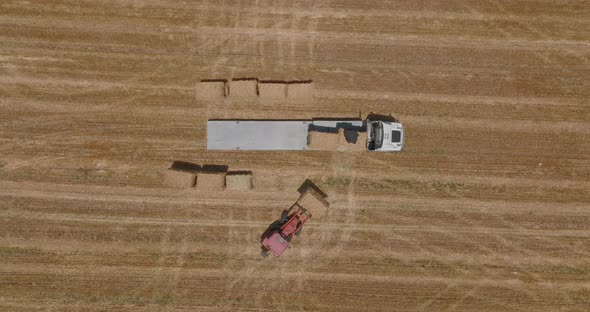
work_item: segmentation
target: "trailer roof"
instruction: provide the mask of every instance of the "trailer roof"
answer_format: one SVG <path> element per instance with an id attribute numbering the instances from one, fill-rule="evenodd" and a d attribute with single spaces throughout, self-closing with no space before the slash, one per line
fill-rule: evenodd
<path id="1" fill-rule="evenodd" d="M 269 121 L 265 120 L 253 121 L 221 120 L 210 120 L 207 124 L 207 148 L 211 150 L 301 150 L 307 149 L 307 142 L 308 128 L 312 121 Z"/>

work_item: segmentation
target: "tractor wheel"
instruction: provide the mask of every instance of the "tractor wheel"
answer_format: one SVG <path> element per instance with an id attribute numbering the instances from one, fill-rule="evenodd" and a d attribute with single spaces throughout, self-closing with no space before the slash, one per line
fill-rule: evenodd
<path id="1" fill-rule="evenodd" d="M 280 224 L 282 224 L 286 221 L 288 216 L 288 212 L 287 210 L 283 210 L 280 220 Z"/>

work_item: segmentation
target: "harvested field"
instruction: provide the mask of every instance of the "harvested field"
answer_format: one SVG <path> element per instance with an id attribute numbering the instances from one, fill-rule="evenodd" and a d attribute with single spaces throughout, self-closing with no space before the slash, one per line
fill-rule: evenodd
<path id="1" fill-rule="evenodd" d="M 200 311 L 590 311 L 590 6 L 587 1 L 353 1 L 343 0 L 309 1 L 19 1 L 5 0 L 0 7 L 0 310 L 27 311 L 195 310 Z M 359 116 L 359 112 L 391 113 L 407 127 L 405 151 L 396 154 L 322 151 L 273 152 L 206 151 L 206 120 L 216 118 L 299 119 Z M 313 79 L 313 97 L 277 105 L 218 105 L 197 95 L 202 78 L 258 77 L 270 80 Z M 264 230 L 298 199 L 297 188 L 308 178 L 329 196 L 330 207 L 319 223 L 312 219 L 281 259 L 260 259 L 258 239 Z M 246 192 L 188 191 L 166 187 L 164 172 L 173 159 L 229 165 L 233 170 L 253 170 L 255 188 Z"/>

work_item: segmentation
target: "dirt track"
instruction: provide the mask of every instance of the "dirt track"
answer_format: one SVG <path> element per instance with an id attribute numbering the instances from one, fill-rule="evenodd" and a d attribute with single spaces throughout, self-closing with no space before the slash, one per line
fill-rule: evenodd
<path id="1" fill-rule="evenodd" d="M 197 310 L 468 311 L 503 310 L 589 311 L 590 305 L 590 5 L 588 1 L 445 1 L 435 4 L 412 1 L 201 1 L 194 4 L 171 1 L 120 1 L 91 1 L 2 1 L 0 14 L 0 310 L 125 310 L 184 309 Z M 359 112 L 393 113 L 406 127 L 406 149 L 398 154 L 335 152 L 209 152 L 205 151 L 207 118 L 294 118 L 358 116 Z M 330 210 L 320 223 L 312 221 L 280 260 L 259 258 L 257 236 L 298 198 L 297 187 L 308 177 L 330 196 Z M 315 103 L 212 102 L 196 99 L 195 88 L 200 79 L 227 79 L 253 76 L 265 80 L 314 80 Z M 253 191 L 224 193 L 165 189 L 164 170 L 175 160 L 228 165 L 233 170 L 253 170 Z"/>

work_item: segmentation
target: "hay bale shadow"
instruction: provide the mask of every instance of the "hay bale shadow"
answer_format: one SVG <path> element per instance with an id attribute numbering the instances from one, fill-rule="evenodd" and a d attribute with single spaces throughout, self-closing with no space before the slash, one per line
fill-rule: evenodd
<path id="1" fill-rule="evenodd" d="M 314 82 L 311 80 L 293 80 L 291 81 L 287 81 L 288 84 L 310 84 Z"/>
<path id="2" fill-rule="evenodd" d="M 227 172 L 229 167 L 226 165 L 220 165 L 206 164 L 202 166 L 200 171 L 202 172 L 209 173 L 222 173 Z"/>
<path id="3" fill-rule="evenodd" d="M 201 170 L 201 166 L 197 164 L 192 163 L 183 161 L 173 161 L 173 162 L 170 167 L 169 170 L 180 171 L 184 172 L 195 173 Z"/>
<path id="4" fill-rule="evenodd" d="M 260 80 L 259 83 L 276 84 L 287 84 L 288 82 L 289 81 L 281 80 Z"/>
<path id="5" fill-rule="evenodd" d="M 218 82 L 227 83 L 228 80 L 226 79 L 203 79 L 199 81 L 202 82 L 206 83 L 210 82 Z"/>
<path id="6" fill-rule="evenodd" d="M 258 82 L 258 78 L 254 77 L 243 77 L 241 78 L 232 78 L 232 81 L 254 81 Z"/>
<path id="7" fill-rule="evenodd" d="M 229 171 L 228 170 L 227 175 L 252 175 L 252 171 L 248 170 L 238 170 L 236 171 Z"/>

